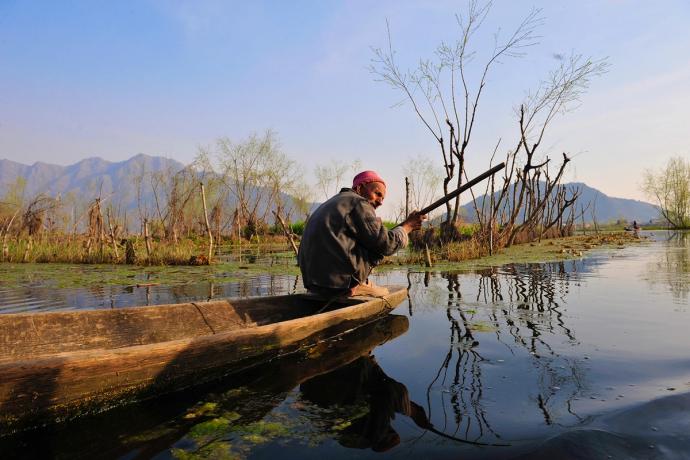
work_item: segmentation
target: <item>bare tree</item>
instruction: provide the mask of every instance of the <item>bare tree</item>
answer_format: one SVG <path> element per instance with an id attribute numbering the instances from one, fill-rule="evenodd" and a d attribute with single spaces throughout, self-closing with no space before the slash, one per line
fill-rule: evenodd
<path id="1" fill-rule="evenodd" d="M 665 168 L 658 171 L 648 170 L 644 172 L 642 190 L 651 198 L 656 201 L 659 206 L 662 217 L 674 228 L 690 228 L 690 161 L 680 157 L 670 158 Z"/>
<path id="2" fill-rule="evenodd" d="M 225 213 L 228 217 L 225 225 L 243 227 L 251 235 L 258 235 L 267 224 L 267 219 L 273 209 L 282 213 L 287 205 L 286 194 L 298 189 L 299 179 L 302 174 L 294 161 L 288 158 L 281 150 L 276 134 L 268 129 L 262 136 L 252 134 L 247 139 L 237 142 L 224 137 L 218 140 L 214 149 L 200 149 L 196 162 L 200 170 L 209 172 L 208 181 L 212 174 L 218 178 L 218 186 L 212 194 L 209 188 L 208 196 L 214 195 L 212 209 L 220 209 L 225 203 L 233 202 L 236 209 L 234 213 L 230 212 Z"/>
<path id="3" fill-rule="evenodd" d="M 594 228 L 597 235 L 599 234 L 599 228 L 597 219 L 596 208 L 597 200 L 599 196 L 599 195 L 598 191 L 595 195 L 594 200 L 592 203 L 592 207 L 591 214 Z"/>
<path id="4" fill-rule="evenodd" d="M 403 173 L 409 180 L 409 202 L 410 210 L 417 209 L 421 209 L 432 202 L 434 198 L 437 198 L 441 191 L 441 186 L 443 178 L 443 171 L 436 166 L 431 159 L 421 156 L 407 160 L 403 168 Z"/>
<path id="5" fill-rule="evenodd" d="M 380 79 L 403 93 L 405 100 L 409 101 L 418 117 L 439 145 L 445 176 L 443 183 L 444 194 L 448 194 L 452 180 L 456 182 L 456 187 L 462 186 L 465 158 L 477 118 L 479 105 L 491 70 L 505 58 L 523 56 L 523 49 L 536 43 L 535 29 L 542 23 L 539 10 L 531 10 L 507 38 L 502 38 L 496 33 L 493 48 L 479 65 L 478 81 L 473 85 L 470 81 L 471 63 L 479 55 L 471 48 L 474 36 L 485 20 L 491 7 L 491 1 L 482 6 L 475 0 L 469 0 L 466 12 L 456 16 L 458 27 L 458 37 L 453 44 L 441 43 L 437 48 L 434 60 L 421 60 L 416 69 L 409 71 L 402 71 L 397 64 L 389 27 L 388 28 L 388 48 L 374 48 L 374 57 L 370 70 Z M 454 223 L 459 217 L 459 199 L 455 198 L 454 203 L 446 203 L 447 222 Z"/>
<path id="6" fill-rule="evenodd" d="M 548 197 L 560 181 L 570 158 L 563 152 L 563 159 L 554 177 L 549 177 L 548 170 L 549 158 L 539 162 L 535 159 L 535 154 L 538 148 L 542 143 L 546 130 L 557 115 L 568 112 L 586 90 L 593 76 L 598 76 L 606 72 L 609 65 L 606 60 L 598 60 L 586 59 L 579 55 L 571 55 L 569 59 L 561 63 L 558 68 L 551 73 L 546 81 L 541 84 L 535 93 L 528 96 L 527 100 L 520 108 L 520 117 L 519 121 L 520 135 L 516 151 L 524 151 L 525 164 L 521 171 L 517 170 L 517 182 L 525 184 L 543 171 L 545 180 L 545 193 Z M 512 238 L 522 228 L 513 228 Z M 508 224 L 513 225 L 515 221 L 513 218 Z M 524 200 L 524 192 L 518 200 Z M 534 210 L 540 212 L 539 205 Z M 523 192 L 528 189 L 522 188 Z"/>
<path id="7" fill-rule="evenodd" d="M 301 179 L 304 175 L 295 162 L 278 151 L 274 151 L 265 168 L 263 180 L 263 186 L 268 189 L 269 195 L 262 219 L 266 220 L 269 211 L 274 211 L 280 216 L 284 215 L 289 216 L 290 212 L 286 209 L 292 201 L 287 197 L 303 188 L 303 183 Z"/>
<path id="8" fill-rule="evenodd" d="M 21 218 L 20 214 L 24 206 L 24 198 L 26 186 L 26 180 L 22 177 L 17 177 L 13 183 L 8 184 L 7 189 L 4 195 L 0 201 L 0 234 L 2 234 L 3 259 L 7 259 L 9 250 L 7 240 L 13 228 L 13 224 L 17 227 L 21 228 Z"/>
<path id="9" fill-rule="evenodd" d="M 140 232 L 143 236 L 144 230 L 144 222 L 148 221 L 150 213 L 146 202 L 144 198 L 144 185 L 146 177 L 146 169 L 145 164 L 142 160 L 140 171 L 131 178 L 135 186 L 136 194 L 137 206 L 140 228 Z"/>
<path id="10" fill-rule="evenodd" d="M 371 71 L 380 79 L 403 93 L 405 101 L 410 102 L 417 116 L 439 145 L 444 169 L 443 191 L 448 194 L 452 180 L 459 187 L 466 176 L 465 161 L 479 113 L 478 108 L 488 82 L 487 77 L 495 66 L 507 58 L 520 58 L 527 48 L 537 43 L 536 29 L 543 23 L 539 9 L 532 9 L 505 39 L 497 33 L 492 48 L 481 55 L 473 47 L 477 31 L 481 28 L 491 8 L 491 1 L 481 5 L 476 0 L 469 0 L 465 14 L 457 16 L 459 36 L 453 44 L 440 43 L 434 59 L 422 60 L 413 71 L 404 71 L 398 66 L 389 28 L 387 49 L 375 48 Z M 607 60 L 594 60 L 573 54 L 560 64 L 525 101 L 517 110 L 519 133 L 516 147 L 508 151 L 502 185 L 492 180 L 486 185 L 491 195 L 479 205 L 474 201 L 475 211 L 485 233 L 492 241 L 497 229 L 501 228 L 500 244 L 512 244 L 518 234 L 531 233 L 541 236 L 546 226 L 558 224 L 573 206 L 578 194 L 558 189 L 570 157 L 564 153 L 560 165 L 549 171 L 550 159 L 539 154 L 546 130 L 557 116 L 570 110 L 587 88 L 592 77 L 607 72 Z M 459 219 L 459 199 L 446 203 L 447 223 L 454 224 Z M 455 236 L 452 226 L 446 226 L 448 238 Z M 550 208 L 560 204 L 560 209 Z"/>
<path id="11" fill-rule="evenodd" d="M 23 258 L 24 262 L 28 261 L 28 258 L 33 246 L 34 238 L 42 233 L 46 216 L 49 212 L 57 206 L 58 202 L 53 198 L 43 194 L 39 194 L 28 203 L 23 212 L 21 220 L 21 233 L 26 233 L 28 237 Z"/>
<path id="12" fill-rule="evenodd" d="M 336 160 L 327 165 L 316 164 L 315 173 L 317 187 L 323 194 L 325 200 L 336 194 L 347 181 L 346 176 L 348 172 L 355 174 L 361 167 L 361 162 L 357 159 L 350 164 Z"/>
<path id="13" fill-rule="evenodd" d="M 567 113 L 580 98 L 589 85 L 591 78 L 605 73 L 609 66 L 607 59 L 599 60 L 586 59 L 579 55 L 572 55 L 569 59 L 561 63 L 533 93 L 528 94 L 526 101 L 517 109 L 519 134 L 516 147 L 507 153 L 503 183 L 493 202 L 487 221 L 498 222 L 502 229 L 501 238 L 506 245 L 511 245 L 519 234 L 534 232 L 537 226 L 545 222 L 543 218 L 548 212 L 549 203 L 555 204 L 552 199 L 560 193 L 559 186 L 567 165 L 572 159 L 564 152 L 554 175 L 550 170 L 551 159 L 547 157 L 538 159 L 538 149 L 542 145 L 546 131 L 557 115 Z M 560 202 L 564 207 L 557 210 L 555 214 L 562 216 L 566 209 L 573 207 L 580 191 L 575 191 L 568 197 L 562 194 Z"/>
<path id="14" fill-rule="evenodd" d="M 311 188 L 303 181 L 297 181 L 291 190 L 291 200 L 294 207 L 302 219 L 306 220 L 309 216 L 310 206 L 313 199 L 313 193 Z"/>

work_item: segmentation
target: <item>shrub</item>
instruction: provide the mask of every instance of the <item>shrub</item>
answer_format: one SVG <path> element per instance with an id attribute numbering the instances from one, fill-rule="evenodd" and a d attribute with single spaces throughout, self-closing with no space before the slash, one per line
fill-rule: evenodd
<path id="1" fill-rule="evenodd" d="M 305 222 L 303 221 L 298 221 L 289 225 L 292 232 L 293 233 L 301 236 L 303 234 L 305 226 Z"/>

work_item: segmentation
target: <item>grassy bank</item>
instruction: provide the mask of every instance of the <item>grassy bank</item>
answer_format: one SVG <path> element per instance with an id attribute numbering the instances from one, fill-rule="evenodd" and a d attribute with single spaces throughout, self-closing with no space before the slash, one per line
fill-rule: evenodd
<path id="1" fill-rule="evenodd" d="M 266 248 L 257 245 L 245 247 L 241 260 L 219 261 L 209 266 L 147 266 L 103 264 L 29 263 L 0 263 L 0 283 L 4 288 L 44 286 L 59 288 L 96 288 L 106 285 L 113 285 L 137 287 L 153 285 L 181 285 L 200 282 L 225 283 L 244 280 L 264 274 L 298 276 L 299 272 L 293 252 L 285 251 L 257 254 Z M 503 265 L 509 263 L 550 262 L 585 257 L 590 251 L 607 248 L 616 249 L 646 241 L 626 232 L 617 232 L 594 235 L 583 235 L 512 246 L 492 256 L 453 262 L 434 260 L 432 270 L 470 270 Z M 422 254 L 407 252 L 390 258 L 375 270 L 382 271 L 407 267 L 425 270 Z M 273 249 L 280 250 L 280 244 Z"/>
<path id="2" fill-rule="evenodd" d="M 126 263 L 128 256 L 133 265 L 180 265 L 187 264 L 192 256 L 203 252 L 203 245 L 192 239 L 180 239 L 177 244 L 149 239 L 149 250 L 143 238 L 131 238 L 117 241 L 115 245 L 111 242 L 105 240 L 101 242 L 91 241 L 85 237 L 50 235 L 38 239 L 20 238 L 13 238 L 7 241 L 6 247 L 0 255 L 0 261 L 12 263 L 63 263 L 86 264 L 109 264 Z"/>
<path id="3" fill-rule="evenodd" d="M 151 237 L 147 243 L 144 238 L 138 237 L 125 238 L 115 242 L 104 240 L 100 242 L 92 241 L 82 236 L 51 235 L 36 239 L 22 238 L 13 238 L 6 241 L 6 247 L 0 253 L 0 262 L 19 263 L 107 264 L 119 264 L 149 266 L 182 265 L 207 265 L 208 241 L 202 238 L 181 238 L 176 243 Z M 270 235 L 259 239 L 239 241 L 226 240 L 222 245 L 214 244 L 214 254 L 230 254 L 247 252 L 260 253 L 283 250 L 289 247 L 285 236 Z"/>

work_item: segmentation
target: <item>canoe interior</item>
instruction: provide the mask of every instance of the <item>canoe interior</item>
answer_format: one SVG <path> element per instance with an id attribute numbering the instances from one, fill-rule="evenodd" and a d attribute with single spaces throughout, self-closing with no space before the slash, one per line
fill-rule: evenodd
<path id="1" fill-rule="evenodd" d="M 131 458 L 133 452 L 138 452 L 135 458 L 147 458 L 161 449 L 151 450 L 152 446 L 168 446 L 184 436 L 191 428 L 206 420 L 212 420 L 222 411 L 239 413 L 258 421 L 286 397 L 291 390 L 310 378 L 330 372 L 363 356 L 381 344 L 394 339 L 409 330 L 408 317 L 391 314 L 341 335 L 337 340 L 323 342 L 240 373 L 150 401 L 146 403 L 122 406 L 107 413 L 91 414 L 66 423 L 60 427 L 50 426 L 14 437 L 2 436 L 3 427 L 0 423 L 0 453 L 17 452 L 17 458 Z M 200 404 L 218 404 L 217 409 L 206 414 L 198 410 Z"/>
<path id="2" fill-rule="evenodd" d="M 192 338 L 245 328 L 251 328 L 313 315 L 323 309 L 332 310 L 358 304 L 371 299 L 364 298 L 350 298 L 333 301 L 315 296 L 297 294 L 292 295 L 245 299 L 235 299 L 118 309 L 14 314 L 0 315 L 0 362 L 33 358 L 37 356 L 92 349 L 112 349 Z"/>

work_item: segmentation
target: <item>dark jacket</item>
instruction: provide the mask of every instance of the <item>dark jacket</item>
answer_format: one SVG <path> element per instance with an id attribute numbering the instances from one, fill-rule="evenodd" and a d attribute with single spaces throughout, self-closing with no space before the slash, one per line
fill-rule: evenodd
<path id="1" fill-rule="evenodd" d="M 380 219 L 376 217 L 374 207 L 364 198 L 351 189 L 343 188 L 341 192 L 322 204 L 311 216 L 306 224 L 300 245 L 298 259 L 305 287 L 313 291 L 338 290 L 346 290 L 366 281 L 373 267 L 381 261 L 384 256 L 391 255 L 399 249 L 407 244 L 407 233 L 400 227 L 390 231 L 385 228 Z"/>

